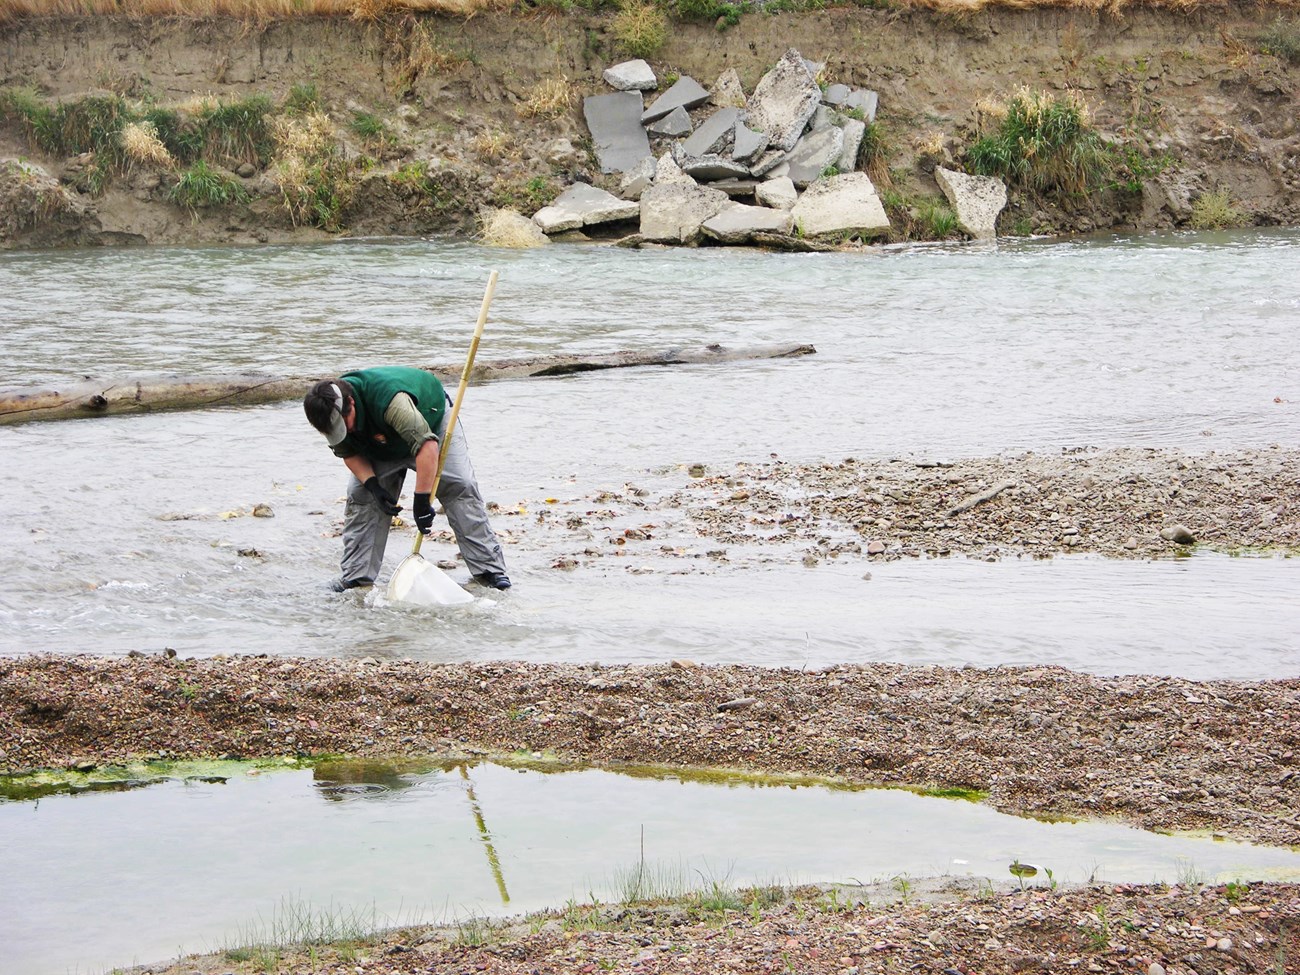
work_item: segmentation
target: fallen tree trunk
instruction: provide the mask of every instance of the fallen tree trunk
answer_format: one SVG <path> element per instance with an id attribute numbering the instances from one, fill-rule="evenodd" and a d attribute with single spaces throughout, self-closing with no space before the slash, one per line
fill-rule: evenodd
<path id="1" fill-rule="evenodd" d="M 114 382 L 87 381 L 58 389 L 0 390 L 0 426 L 29 422 L 230 406 L 248 406 L 298 398 L 322 376 L 277 378 L 259 374 L 219 378 L 165 376 Z M 625 351 L 587 356 L 561 355 L 502 360 L 476 364 L 471 379 L 475 384 L 507 379 L 565 376 L 582 372 L 641 366 L 663 366 L 793 357 L 816 353 L 812 345 L 796 345 L 733 349 L 712 345 L 700 348 L 645 352 Z M 432 365 L 422 367 L 453 387 L 459 382 L 460 365 Z"/>

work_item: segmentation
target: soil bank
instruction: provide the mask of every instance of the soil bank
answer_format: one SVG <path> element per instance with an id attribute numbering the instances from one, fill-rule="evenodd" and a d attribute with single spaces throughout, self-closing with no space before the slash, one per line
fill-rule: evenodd
<path id="1" fill-rule="evenodd" d="M 580 97 L 608 91 L 600 73 L 626 56 L 612 30 L 613 14 L 533 12 L 485 13 L 466 20 L 430 16 L 383 23 L 303 17 L 256 26 L 229 20 L 28 19 L 0 26 L 0 86 L 30 86 L 53 100 L 106 90 L 167 105 L 207 95 L 231 99 L 260 93 L 282 100 L 296 86 L 314 86 L 353 155 L 371 154 L 375 168 L 358 184 L 333 233 L 294 224 L 266 171 L 241 171 L 250 202 L 192 213 L 167 200 L 176 175 L 141 167 L 115 179 L 101 197 L 78 196 L 85 213 L 25 226 L 11 219 L 0 246 L 295 241 L 345 235 L 471 233 L 481 206 L 512 206 L 529 212 L 572 180 L 606 181 L 593 166 Z M 1248 222 L 1265 225 L 1300 224 L 1300 132 L 1295 65 L 1264 52 L 1259 39 L 1282 10 L 1237 6 L 1197 8 L 1186 13 L 1130 9 L 1123 16 L 1072 9 L 986 9 L 964 13 L 850 8 L 744 16 L 734 28 L 672 21 L 666 43 L 651 60 L 660 78 L 689 74 L 709 86 L 725 69 L 735 68 L 747 90 L 790 46 L 826 65 L 824 78 L 880 92 L 880 125 L 888 146 L 885 178 L 903 201 L 940 197 L 932 169 L 959 161 L 981 109 L 1024 88 L 1082 94 L 1102 132 L 1154 161 L 1143 185 L 1045 201 L 1014 193 L 1002 220 L 1003 233 L 1049 233 L 1152 230 L 1188 225 L 1198 195 L 1226 190 Z M 0 132 L 0 157 L 29 158 L 74 185 L 86 160 L 41 158 L 12 124 Z M 415 161 L 431 165 L 445 194 L 434 204 L 385 176 Z M 381 149 L 345 135 L 358 111 L 382 119 L 394 135 Z M 570 107 L 554 119 L 529 114 L 526 107 L 547 84 L 567 89 Z M 0 209 L 34 205 L 15 198 L 0 201 Z M 902 234 L 906 205 L 893 214 Z M 561 138 L 578 150 L 556 153 Z"/>

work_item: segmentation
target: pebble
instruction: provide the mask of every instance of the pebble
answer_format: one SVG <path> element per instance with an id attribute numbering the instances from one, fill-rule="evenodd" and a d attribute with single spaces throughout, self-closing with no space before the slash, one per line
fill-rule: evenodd
<path id="1" fill-rule="evenodd" d="M 1218 939 L 1218 940 L 1215 946 L 1216 950 L 1223 952 L 1227 952 L 1231 950 L 1233 946 L 1232 938 L 1225 937 Z"/>
<path id="2" fill-rule="evenodd" d="M 1161 530 L 1160 534 L 1162 538 L 1180 545 L 1189 545 L 1195 543 L 1196 539 L 1192 532 L 1184 526 L 1180 524 L 1172 524 Z"/>
<path id="3" fill-rule="evenodd" d="M 869 542 L 867 548 L 867 553 L 870 555 L 882 554 L 886 549 L 885 543 L 877 540 Z"/>
<path id="4" fill-rule="evenodd" d="M 1148 966 L 1147 975 L 1166 975 L 1166 970 L 1159 962 L 1153 962 Z"/>

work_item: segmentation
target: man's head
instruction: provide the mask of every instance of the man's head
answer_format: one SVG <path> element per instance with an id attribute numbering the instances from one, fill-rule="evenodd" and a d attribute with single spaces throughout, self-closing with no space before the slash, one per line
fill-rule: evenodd
<path id="1" fill-rule="evenodd" d="M 330 379 L 318 383 L 305 394 L 303 403 L 306 416 L 311 425 L 325 436 L 330 446 L 335 446 L 347 436 L 349 428 L 347 418 L 354 408 L 354 394 L 351 386 L 343 379 Z"/>

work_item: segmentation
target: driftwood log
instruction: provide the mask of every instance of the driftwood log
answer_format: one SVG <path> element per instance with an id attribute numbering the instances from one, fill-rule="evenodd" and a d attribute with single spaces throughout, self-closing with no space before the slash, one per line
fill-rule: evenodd
<path id="1" fill-rule="evenodd" d="M 313 383 L 324 377 L 277 377 L 247 375 L 219 378 L 166 376 L 113 382 L 88 380 L 58 389 L 0 390 L 0 425 L 114 415 L 262 404 L 300 398 Z M 648 352 L 625 351 L 587 356 L 563 355 L 501 360 L 476 364 L 471 377 L 474 384 L 509 379 L 564 376 L 589 371 L 641 366 L 662 366 L 795 357 L 816 353 L 811 344 L 731 349 L 712 344 L 706 347 Z M 461 364 L 422 366 L 452 388 L 460 381 Z"/>

